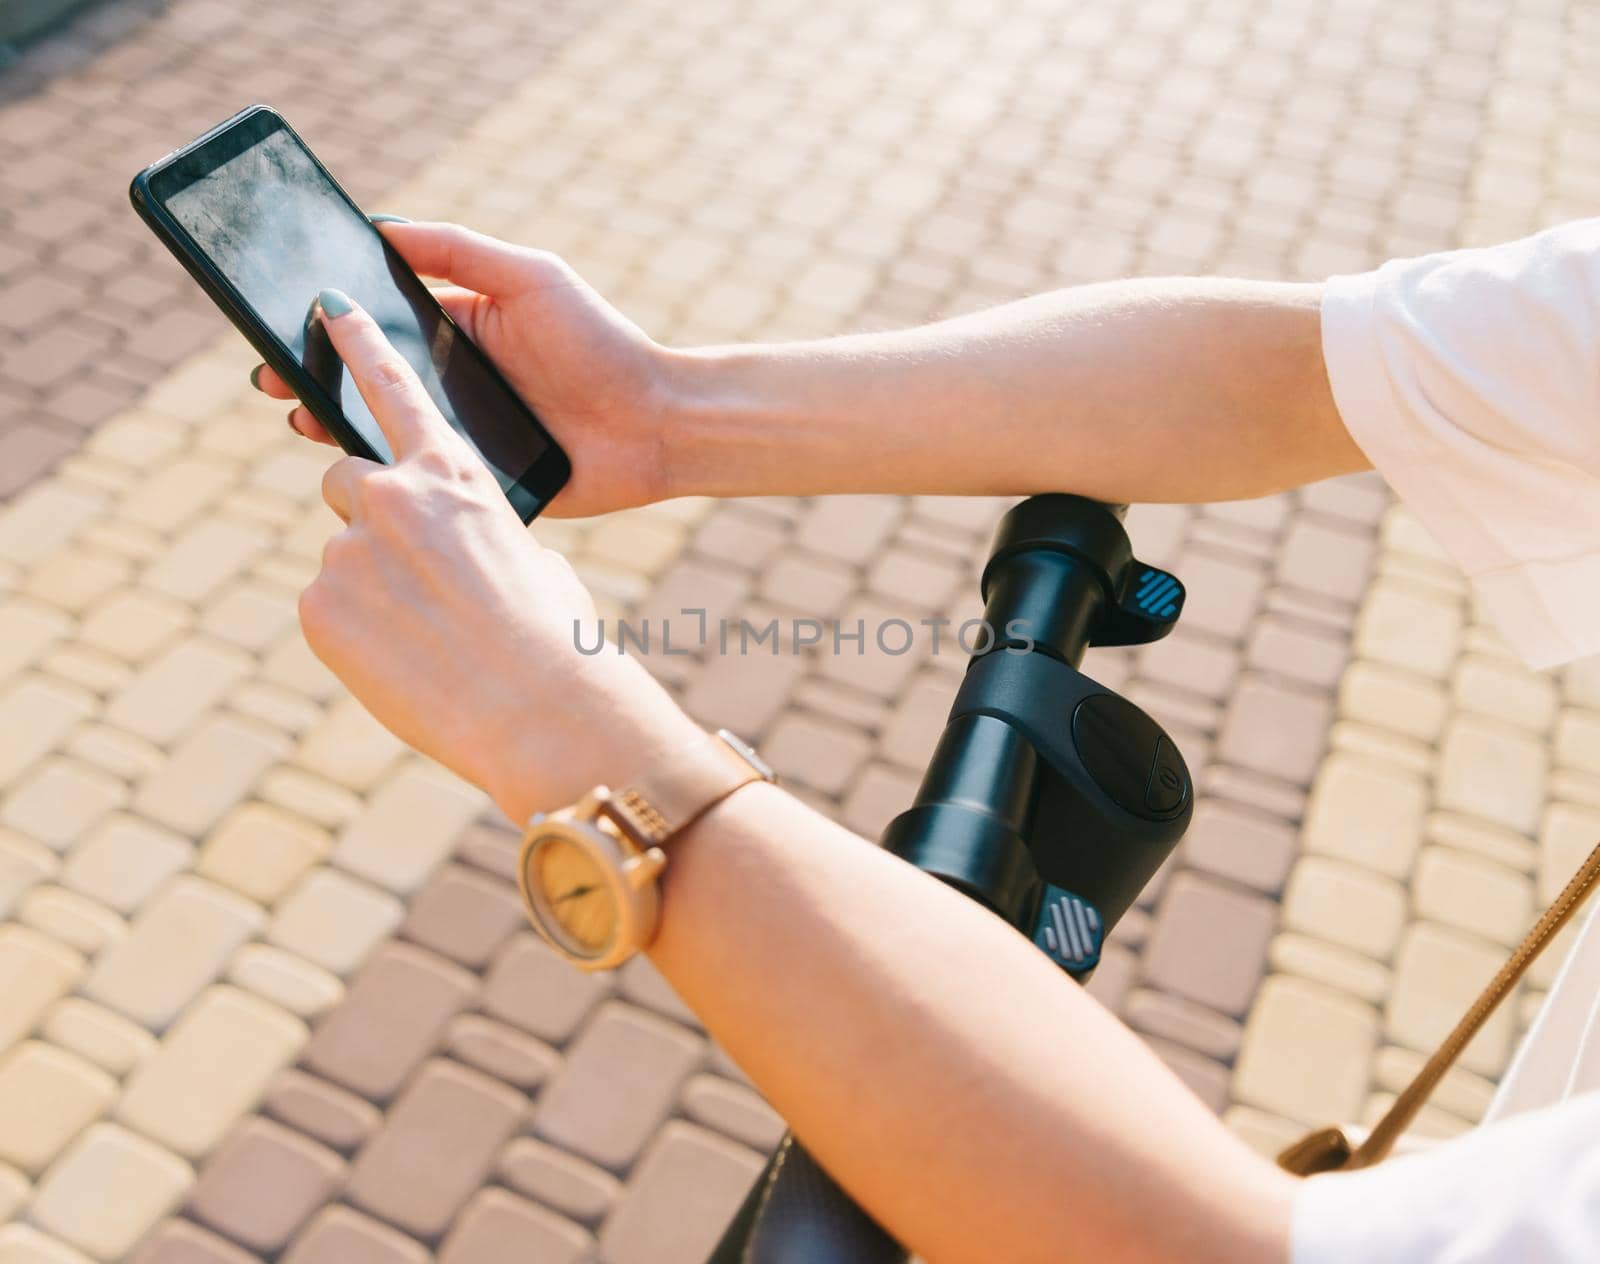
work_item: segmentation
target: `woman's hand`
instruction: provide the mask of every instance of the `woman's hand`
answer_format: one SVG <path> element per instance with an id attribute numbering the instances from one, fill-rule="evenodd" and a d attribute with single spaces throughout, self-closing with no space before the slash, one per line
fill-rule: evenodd
<path id="1" fill-rule="evenodd" d="M 665 442 L 672 357 L 551 254 L 504 243 L 452 224 L 385 222 L 377 226 L 417 273 L 452 283 L 434 293 L 449 314 L 493 361 L 571 457 L 573 477 L 546 511 L 557 516 L 587 516 L 673 496 Z M 263 365 L 251 376 L 257 387 L 276 399 L 293 399 L 294 393 L 273 370 Z M 290 424 L 307 437 L 330 444 L 334 441 L 302 405 L 290 413 Z"/>
<path id="2" fill-rule="evenodd" d="M 697 730 L 636 660 L 609 651 L 587 657 L 577 650 L 574 621 L 585 620 L 584 643 L 592 645 L 594 604 L 565 559 L 540 545 L 526 530 L 485 465 L 439 414 L 416 375 L 369 316 L 336 291 L 325 291 L 320 302 L 324 327 L 396 455 L 391 466 L 351 456 L 335 461 L 323 479 L 324 498 L 346 525 L 325 547 L 322 570 L 300 597 L 301 621 L 309 646 L 395 735 L 487 790 L 514 821 L 568 803 L 597 784 L 620 784 Z"/>

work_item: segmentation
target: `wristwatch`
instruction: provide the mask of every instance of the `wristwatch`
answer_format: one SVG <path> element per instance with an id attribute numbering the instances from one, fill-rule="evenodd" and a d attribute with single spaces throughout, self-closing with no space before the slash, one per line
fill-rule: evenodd
<path id="1" fill-rule="evenodd" d="M 522 841 L 517 868 L 519 888 L 530 920 L 545 940 L 573 964 L 590 971 L 616 968 L 649 943 L 655 934 L 659 913 L 658 877 L 668 859 L 664 844 L 742 786 L 758 781 L 775 782 L 773 770 L 747 745 L 724 729 L 713 735 L 707 734 L 618 793 L 599 785 L 571 807 L 532 817 Z"/>

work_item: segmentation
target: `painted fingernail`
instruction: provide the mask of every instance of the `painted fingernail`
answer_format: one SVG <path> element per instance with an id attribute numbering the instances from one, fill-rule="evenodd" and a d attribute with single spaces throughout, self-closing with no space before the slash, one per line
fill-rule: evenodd
<path id="1" fill-rule="evenodd" d="M 377 213 L 369 216 L 369 220 L 374 223 L 393 223 L 408 224 L 412 222 L 408 218 L 397 215 L 385 213 Z"/>
<path id="2" fill-rule="evenodd" d="M 263 364 L 258 364 L 250 371 L 249 380 L 253 388 L 260 390 L 260 376 L 262 369 L 266 366 Z"/>
<path id="3" fill-rule="evenodd" d="M 318 296 L 318 303 L 324 315 L 330 319 L 336 319 L 350 313 L 354 308 L 352 301 L 342 291 L 330 288 L 321 290 Z"/>

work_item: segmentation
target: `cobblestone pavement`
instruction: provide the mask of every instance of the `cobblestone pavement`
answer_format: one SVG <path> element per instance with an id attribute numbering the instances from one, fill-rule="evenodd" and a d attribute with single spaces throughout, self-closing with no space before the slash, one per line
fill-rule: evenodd
<path id="1" fill-rule="evenodd" d="M 8 219 L 0 280 L 36 319 L 0 343 L 1 463 L 22 490 L 0 514 L 0 1112 L 0 1260 L 575 1261 L 698 1263 L 781 1127 L 644 961 L 603 979 L 566 971 L 524 930 L 506 875 L 512 837 L 477 794 L 402 749 L 352 704 L 303 647 L 292 606 L 334 522 L 316 499 L 322 461 L 243 386 L 250 359 L 119 205 L 128 169 L 252 95 L 277 101 L 372 205 L 472 224 L 559 250 L 654 334 L 679 342 L 820 333 L 918 320 L 1077 280 L 1172 271 L 1313 277 L 1595 210 L 1600 101 L 1576 55 L 1595 34 L 1578 3 L 998 3 L 629 0 L 605 8 L 496 6 L 470 26 L 444 6 L 108 6 L 0 75 L 0 139 L 9 171 L 46 163 Z M 1475 618 L 1459 576 L 1371 475 L 1241 505 L 1135 508 L 1129 525 L 1142 556 L 1177 569 L 1192 589 L 1183 629 L 1158 647 L 1092 656 L 1088 669 L 1151 708 L 1178 736 L 1205 794 L 1181 855 L 1120 928 L 1094 987 L 1250 1140 L 1270 1147 L 1303 1123 L 1362 1116 L 1381 1104 L 1600 829 L 1600 678 L 1592 665 L 1552 679 L 1520 672 Z M 675 504 L 537 531 L 572 555 L 610 613 L 841 617 L 967 615 L 998 501 L 868 498 Z M 955 655 L 651 658 L 695 715 L 754 737 L 799 792 L 871 835 L 908 800 L 961 668 Z M 1436 1134 L 1477 1117 L 1521 1015 L 1486 1032 L 1425 1123 Z M 346 37 L 300 49 L 295 36 L 327 20 Z"/>

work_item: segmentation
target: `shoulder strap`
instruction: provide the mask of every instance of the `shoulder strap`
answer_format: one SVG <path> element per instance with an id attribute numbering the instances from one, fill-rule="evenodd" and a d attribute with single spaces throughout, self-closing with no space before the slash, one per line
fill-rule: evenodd
<path id="1" fill-rule="evenodd" d="M 1600 846 L 1596 847 L 1425 1065 L 1358 1146 L 1352 1147 L 1339 1128 L 1327 1128 L 1314 1131 L 1279 1154 L 1279 1165 L 1296 1174 L 1311 1175 L 1322 1171 L 1359 1169 L 1376 1163 L 1387 1155 L 1457 1058 L 1555 935 L 1568 923 L 1600 878 Z"/>

